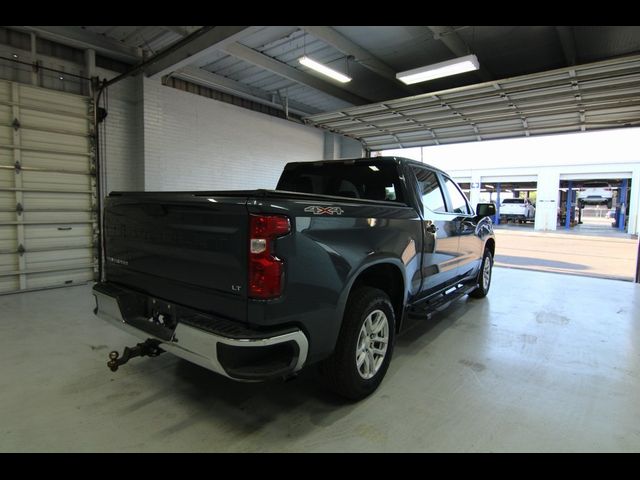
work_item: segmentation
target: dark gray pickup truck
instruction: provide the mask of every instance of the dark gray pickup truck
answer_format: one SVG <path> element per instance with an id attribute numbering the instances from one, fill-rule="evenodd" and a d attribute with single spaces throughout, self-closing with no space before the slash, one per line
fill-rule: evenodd
<path id="1" fill-rule="evenodd" d="M 111 352 L 108 364 L 113 371 L 134 356 L 155 355 L 167 351 L 232 379 L 250 381 L 293 377 L 304 367 L 317 363 L 328 386 L 347 398 L 360 399 L 374 391 L 383 379 L 392 356 L 395 337 L 409 315 L 425 315 L 464 295 L 481 298 L 489 291 L 495 242 L 490 218 L 496 212 L 494 204 L 479 204 L 475 212 L 458 186 L 446 173 L 416 161 L 391 156 L 349 160 L 288 163 L 275 190 L 194 192 L 112 192 L 106 200 L 104 210 L 104 281 L 95 284 L 96 314 L 145 341 L 132 348 Z"/>

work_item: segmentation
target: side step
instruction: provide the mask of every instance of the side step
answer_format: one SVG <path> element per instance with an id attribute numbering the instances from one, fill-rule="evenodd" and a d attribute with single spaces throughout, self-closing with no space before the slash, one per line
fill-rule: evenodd
<path id="1" fill-rule="evenodd" d="M 408 315 L 412 317 L 423 317 L 432 313 L 454 301 L 469 293 L 479 286 L 476 284 L 469 284 L 457 283 L 459 284 L 453 285 L 429 298 L 411 306 L 408 311 Z"/>

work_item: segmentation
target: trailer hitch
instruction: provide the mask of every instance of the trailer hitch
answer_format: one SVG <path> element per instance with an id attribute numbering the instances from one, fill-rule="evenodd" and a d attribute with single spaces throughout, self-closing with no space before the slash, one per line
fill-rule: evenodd
<path id="1" fill-rule="evenodd" d="M 144 343 L 139 343 L 133 347 L 125 347 L 121 358 L 117 350 L 109 353 L 109 360 L 106 365 L 114 372 L 117 371 L 120 366 L 126 363 L 132 358 L 146 356 L 155 357 L 165 352 L 159 346 L 160 341 L 152 339 L 147 339 Z"/>

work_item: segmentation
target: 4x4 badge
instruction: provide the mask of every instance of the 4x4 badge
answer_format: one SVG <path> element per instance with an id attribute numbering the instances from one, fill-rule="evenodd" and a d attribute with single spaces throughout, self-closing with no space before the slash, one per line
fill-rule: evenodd
<path id="1" fill-rule="evenodd" d="M 309 206 L 304 209 L 305 212 L 309 212 L 315 215 L 341 215 L 345 212 L 339 207 L 331 207 L 313 206 Z"/>

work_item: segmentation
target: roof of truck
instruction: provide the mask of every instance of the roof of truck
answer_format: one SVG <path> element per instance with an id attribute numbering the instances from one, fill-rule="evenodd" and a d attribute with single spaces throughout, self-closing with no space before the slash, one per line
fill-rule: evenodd
<path id="1" fill-rule="evenodd" d="M 425 167 L 442 173 L 448 175 L 445 171 L 431 165 L 407 158 L 395 156 L 381 156 L 379 157 L 349 158 L 333 160 L 322 160 L 298 162 L 290 162 L 286 165 L 295 164 L 306 164 L 313 163 L 317 164 L 322 163 L 334 163 L 359 162 L 365 163 L 368 162 L 377 161 L 399 163 L 405 163 L 417 166 Z"/>

